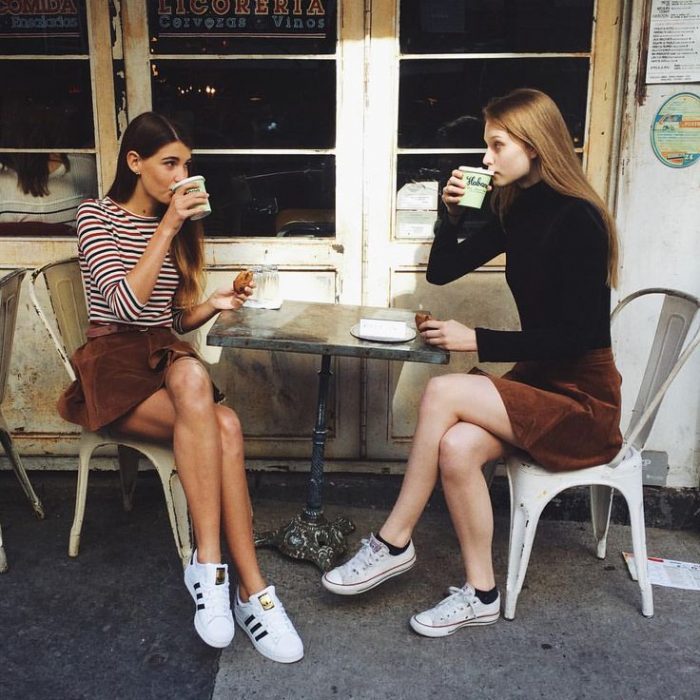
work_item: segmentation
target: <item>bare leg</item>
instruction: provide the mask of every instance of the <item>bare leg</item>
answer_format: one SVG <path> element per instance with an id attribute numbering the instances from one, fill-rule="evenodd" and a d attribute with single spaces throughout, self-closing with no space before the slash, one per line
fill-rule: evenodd
<path id="1" fill-rule="evenodd" d="M 417 426 L 400 494 L 389 516 L 379 532 L 384 539 L 399 547 L 407 543 L 437 481 L 440 443 L 448 430 L 458 423 L 465 422 L 479 426 L 504 442 L 515 444 L 515 440 L 505 407 L 499 393 L 489 378 L 477 375 L 451 374 L 430 379 L 421 400 Z"/>
<path id="2" fill-rule="evenodd" d="M 229 548 L 242 586 L 242 596 L 265 587 L 257 562 L 253 545 L 251 510 L 243 461 L 243 441 L 239 423 L 234 411 L 213 404 L 211 383 L 205 368 L 194 358 L 182 358 L 173 363 L 166 377 L 166 388 L 158 391 L 113 425 L 114 429 L 127 435 L 163 441 L 172 440 L 178 472 L 184 488 L 194 527 L 197 544 L 198 560 L 202 563 L 217 563 L 221 561 L 220 539 L 222 510 Z"/>
<path id="3" fill-rule="evenodd" d="M 252 517 L 252 509 L 244 466 L 244 446 L 242 430 L 237 416 L 232 410 L 222 406 L 216 406 L 216 416 L 219 424 L 223 450 L 222 471 L 222 504 L 223 522 L 229 549 L 235 567 L 238 573 L 240 598 L 244 602 L 248 601 L 249 595 L 265 588 L 266 583 L 261 574 L 254 545 Z"/>
<path id="4" fill-rule="evenodd" d="M 446 500 L 454 527 L 459 540 L 466 573 L 464 578 L 474 587 L 481 590 L 489 590 L 495 586 L 492 558 L 493 514 L 489 490 L 482 471 L 483 463 L 500 457 L 504 451 L 503 442 L 482 428 L 468 423 L 460 422 L 448 430 L 440 443 L 439 468 Z"/>

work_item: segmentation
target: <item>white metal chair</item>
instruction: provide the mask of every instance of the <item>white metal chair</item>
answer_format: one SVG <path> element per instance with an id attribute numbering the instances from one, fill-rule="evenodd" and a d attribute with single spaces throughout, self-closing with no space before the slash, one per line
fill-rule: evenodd
<path id="1" fill-rule="evenodd" d="M 187 564 L 192 552 L 192 533 L 185 495 L 177 473 L 172 449 L 162 444 L 112 435 L 108 430 L 92 431 L 82 429 L 80 440 L 78 477 L 75 513 L 69 541 L 69 555 L 74 558 L 78 553 L 86 500 L 90 458 L 96 448 L 107 445 L 117 445 L 124 508 L 131 511 L 140 453 L 147 457 L 154 466 L 162 483 L 168 513 L 175 541 L 183 566 Z M 33 271 L 31 278 L 30 293 L 36 311 L 48 330 L 70 379 L 75 380 L 75 374 L 70 362 L 71 354 L 85 342 L 88 320 L 85 296 L 78 258 L 74 257 L 52 262 Z M 53 313 L 54 323 L 50 323 L 38 299 L 36 286 L 40 277 L 44 279 Z"/>
<path id="2" fill-rule="evenodd" d="M 0 278 L 0 441 L 23 490 L 29 501 L 37 517 L 42 520 L 44 516 L 43 507 L 30 482 L 17 450 L 14 445 L 9 427 L 1 411 L 1 406 L 4 399 L 7 378 L 9 370 L 16 322 L 17 309 L 20 295 L 22 281 L 26 273 L 26 269 L 18 269 Z M 3 545 L 2 534 L 0 529 L 0 573 L 5 572 L 8 568 L 7 560 Z"/>
<path id="3" fill-rule="evenodd" d="M 505 618 L 513 619 L 518 599 L 524 580 L 540 514 L 548 502 L 564 489 L 576 486 L 590 486 L 591 516 L 598 558 L 605 558 L 609 523 L 614 489 L 620 491 L 628 505 L 635 561 L 642 598 L 642 614 L 647 617 L 653 616 L 653 598 L 647 570 L 647 557 L 643 502 L 641 450 L 645 443 L 664 395 L 683 365 L 700 343 L 700 334 L 697 327 L 683 347 L 697 313 L 700 301 L 693 296 L 673 290 L 652 288 L 638 291 L 628 296 L 619 303 L 611 317 L 614 321 L 621 310 L 634 300 L 649 295 L 663 295 L 663 302 L 642 380 L 621 449 L 611 463 L 571 472 L 550 472 L 539 466 L 527 454 L 517 453 L 507 459 L 506 468 L 510 489 L 511 523 L 505 609 Z"/>

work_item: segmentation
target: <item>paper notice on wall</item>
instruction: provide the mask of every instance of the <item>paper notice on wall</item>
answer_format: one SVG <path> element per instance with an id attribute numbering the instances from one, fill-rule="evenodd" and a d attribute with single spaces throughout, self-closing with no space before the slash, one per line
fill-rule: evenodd
<path id="1" fill-rule="evenodd" d="M 410 182 L 402 186 L 398 191 L 396 208 L 400 210 L 431 210 L 436 211 L 438 203 L 438 181 L 420 181 L 418 182 Z"/>
<path id="2" fill-rule="evenodd" d="M 652 0 L 651 18 L 650 23 L 646 72 L 646 83 L 686 83 L 700 81 L 700 0 Z"/>
<path id="3" fill-rule="evenodd" d="M 436 211 L 421 211 L 399 210 L 396 213 L 396 237 L 403 239 L 428 239 L 434 236 L 433 230 L 437 215 Z"/>
<path id="4" fill-rule="evenodd" d="M 653 557 L 648 557 L 648 573 L 651 584 L 675 588 L 700 591 L 700 564 Z M 633 554 L 626 552 L 621 552 L 633 580 L 638 580 L 635 559 Z"/>
<path id="5" fill-rule="evenodd" d="M 396 238 L 403 239 L 428 239 L 433 237 L 433 227 L 437 217 L 438 195 L 438 181 L 433 181 L 408 182 L 400 188 L 397 194 L 396 210 Z"/>

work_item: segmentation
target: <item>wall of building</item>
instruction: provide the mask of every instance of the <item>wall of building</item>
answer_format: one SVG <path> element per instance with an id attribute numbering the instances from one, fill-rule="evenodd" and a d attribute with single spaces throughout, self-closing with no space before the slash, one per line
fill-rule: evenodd
<path id="1" fill-rule="evenodd" d="M 643 35 L 643 2 L 637 1 L 632 4 L 627 77 L 621 119 L 621 147 L 617 177 L 616 202 L 617 218 L 623 250 L 620 287 L 615 291 L 618 299 L 637 289 L 668 286 L 700 297 L 700 161 L 686 168 L 671 168 L 656 157 L 652 148 L 651 127 L 656 113 L 668 98 L 680 92 L 700 93 L 699 84 L 642 84 L 643 97 L 637 94 L 638 71 L 647 72 L 640 40 Z M 648 450 L 667 454 L 669 467 L 667 485 L 677 487 L 698 487 L 700 459 L 700 353 L 696 352 L 686 365 L 667 395 L 646 446 Z M 617 359 L 629 381 L 623 383 L 625 406 L 628 412 L 633 399 L 631 387 L 646 358 L 642 348 L 638 347 Z M 649 336 L 653 331 L 652 308 L 647 308 L 636 317 L 631 327 L 626 326 L 623 332 Z"/>

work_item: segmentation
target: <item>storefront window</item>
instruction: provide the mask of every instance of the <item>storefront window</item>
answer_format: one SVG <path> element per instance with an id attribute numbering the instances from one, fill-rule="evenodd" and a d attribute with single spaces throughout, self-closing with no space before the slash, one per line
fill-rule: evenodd
<path id="1" fill-rule="evenodd" d="M 575 143 L 580 146 L 584 136 L 589 65 L 588 58 L 521 58 L 515 60 L 479 59 L 467 60 L 420 60 L 402 61 L 400 69 L 399 148 L 483 148 L 483 133 L 482 108 L 491 97 L 504 94 L 517 87 L 530 87 L 543 90 L 557 102 L 567 122 Z"/>
<path id="2" fill-rule="evenodd" d="M 154 54 L 208 54 L 243 55 L 261 53 L 272 55 L 334 54 L 336 49 L 336 0 L 225 0 L 209 2 L 192 2 L 184 0 L 160 0 L 149 4 L 150 51 Z"/>
<path id="3" fill-rule="evenodd" d="M 6 3 L 0 16 L 0 81 L 3 87 L 0 93 L 0 221 L 4 226 L 0 235 L 22 235 L 22 229 L 12 228 L 15 223 L 75 223 L 75 209 L 82 198 L 97 195 L 97 176 L 95 164 L 95 136 L 85 3 L 19 3 Z M 31 226 L 33 232 L 42 236 L 42 226 Z"/>
<path id="4" fill-rule="evenodd" d="M 480 0 L 402 0 L 400 4 L 400 48 L 397 177 L 396 238 L 431 238 L 439 188 L 458 165 L 480 165 L 484 149 L 482 108 L 490 99 L 520 87 L 541 89 L 552 97 L 562 111 L 577 151 L 582 152 L 585 138 L 593 24 L 593 0 L 540 1 Z M 421 183 L 422 192 L 435 192 L 432 203 L 420 195 L 411 197 L 410 183 Z M 480 219 L 486 217 L 487 206 L 480 211 Z"/>
<path id="5" fill-rule="evenodd" d="M 402 53 L 453 53 L 552 52 L 589 52 L 591 47 L 594 0 L 402 0 L 400 19 L 400 36 Z"/>
<path id="6" fill-rule="evenodd" d="M 261 2 L 242 0 L 191 3 L 184 0 L 162 0 L 148 4 L 152 108 L 176 119 L 192 130 L 195 146 L 195 168 L 206 177 L 214 213 L 203 221 L 207 236 L 334 237 L 337 64 L 337 9 L 335 0 L 297 0 Z"/>
<path id="7" fill-rule="evenodd" d="M 240 60 L 227 62 L 199 61 L 156 61 L 152 63 L 153 109 L 177 117 L 192 130 L 197 149 L 258 148 L 330 149 L 335 145 L 335 63 L 327 61 Z"/>
<path id="8" fill-rule="evenodd" d="M 231 156 L 209 155 L 196 155 L 193 164 L 194 171 L 205 176 L 214 211 L 205 221 L 207 234 L 211 236 L 332 237 L 335 233 L 335 158 L 331 155 L 313 157 L 300 155 L 239 155 Z"/>

